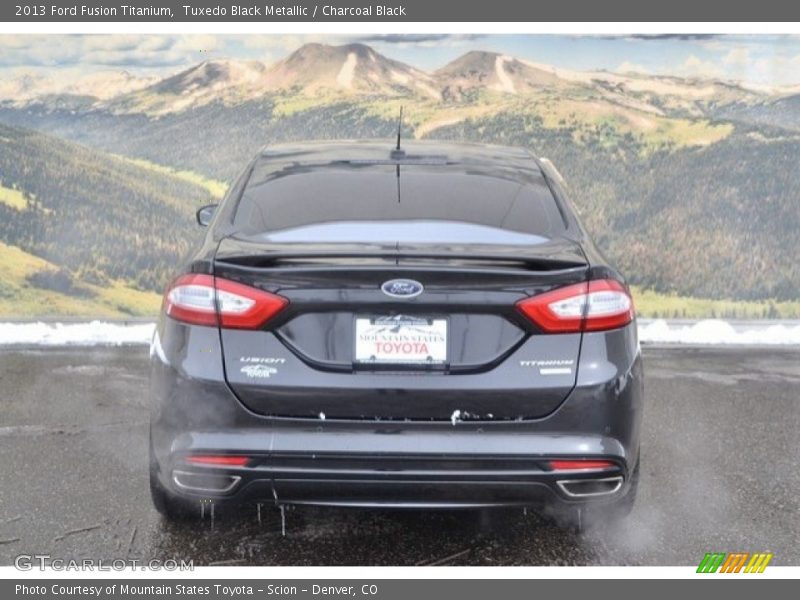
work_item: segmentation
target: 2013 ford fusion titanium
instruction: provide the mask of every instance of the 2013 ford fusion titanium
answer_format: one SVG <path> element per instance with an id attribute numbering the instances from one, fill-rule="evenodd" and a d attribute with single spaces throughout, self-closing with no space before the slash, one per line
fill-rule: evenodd
<path id="1" fill-rule="evenodd" d="M 203 243 L 168 287 L 151 350 L 151 490 L 156 509 L 170 517 L 198 514 L 204 502 L 445 508 L 511 506 L 537 507 L 578 523 L 590 516 L 615 517 L 626 514 L 633 504 L 638 479 L 642 370 L 632 299 L 623 278 L 600 254 L 582 226 L 553 165 L 521 149 L 492 146 L 414 142 L 398 151 L 385 142 L 333 142 L 273 146 L 256 155 L 219 205 L 200 209 L 197 220 L 209 227 Z"/>

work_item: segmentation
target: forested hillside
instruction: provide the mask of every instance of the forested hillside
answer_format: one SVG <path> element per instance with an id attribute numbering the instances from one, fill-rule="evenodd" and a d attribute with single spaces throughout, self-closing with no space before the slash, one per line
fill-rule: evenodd
<path id="1" fill-rule="evenodd" d="M 640 154 L 635 144 L 606 147 L 600 144 L 575 145 L 567 131 L 559 135 L 538 126 L 535 118 L 506 116 L 480 121 L 471 121 L 438 130 L 435 137 L 524 145 L 542 151 L 554 162 L 570 184 L 575 201 L 600 247 L 641 287 L 711 298 L 758 298 L 797 299 L 800 280 L 797 245 L 794 237 L 800 229 L 800 172 L 794 166 L 800 156 L 800 140 L 780 136 L 774 139 L 742 132 L 707 147 Z"/>
<path id="2" fill-rule="evenodd" d="M 273 116 L 274 101 L 260 100 L 244 103 L 233 108 L 217 103 L 153 119 L 140 115 L 115 115 L 95 111 L 75 114 L 34 105 L 24 111 L 0 107 L 0 121 L 39 130 L 111 153 L 144 158 L 158 164 L 196 171 L 217 179 L 230 180 L 242 169 L 258 149 L 266 144 L 303 139 L 351 139 L 377 137 L 389 138 L 396 133 L 396 121 L 375 116 L 362 107 L 351 103 L 340 103 L 315 107 L 285 115 Z"/>
<path id="3" fill-rule="evenodd" d="M 615 74 L 566 72 L 490 53 L 473 51 L 429 75 L 356 45 L 338 47 L 308 45 L 269 68 L 259 63 L 202 63 L 157 83 L 117 97 L 73 102 L 62 96 L 1 102 L 0 139 L 0 240 L 61 266 L 80 282 L 123 282 L 144 290 L 159 290 L 172 264 L 197 234 L 190 213 L 223 187 L 202 177 L 229 182 L 260 147 L 284 141 L 322 139 L 394 138 L 400 106 L 404 106 L 403 136 L 520 145 L 552 159 L 569 183 L 573 198 L 599 245 L 639 288 L 695 298 L 776 301 L 800 301 L 800 272 L 796 236 L 800 228 L 800 132 L 800 104 L 795 96 L 772 98 L 726 83 Z M 40 278 L 40 285 L 64 285 L 63 278 L 51 281 Z M 167 172 L 171 168 L 191 171 L 180 176 Z"/>
<path id="4" fill-rule="evenodd" d="M 708 146 L 647 151 L 644 142 L 631 135 L 598 134 L 576 144 L 574 128 L 546 128 L 537 115 L 510 113 L 483 119 L 472 119 L 435 129 L 426 137 L 521 145 L 552 158 L 571 185 L 575 201 L 599 244 L 636 284 L 659 291 L 714 298 L 766 299 L 797 299 L 800 277 L 791 242 L 800 227 L 800 172 L 796 167 L 800 138 L 773 131 L 750 131 L 742 125 L 727 139 Z M 286 140 L 355 137 L 391 137 L 396 124 L 355 105 L 337 104 L 308 109 L 282 118 L 272 118 L 268 106 L 239 108 L 234 111 L 211 105 L 197 111 L 140 123 L 140 118 L 129 116 L 93 126 L 91 114 L 71 125 L 91 138 L 84 140 L 112 152 L 144 157 L 155 162 L 193 170 L 221 179 L 231 179 L 266 139 L 275 143 Z M 159 286 L 165 263 L 153 246 L 121 273 L 149 289 Z M 185 198 L 187 207 L 199 203 L 199 191 L 170 180 L 170 198 Z M 27 234 L 26 247 L 40 249 L 31 229 L 15 230 L 10 222 L 1 239 L 12 242 Z M 168 246 L 175 246 L 180 227 L 165 231 Z M 29 225 L 40 218 L 32 212 L 27 217 Z M 81 257 L 92 254 L 81 250 Z"/>
<path id="5" fill-rule="evenodd" d="M 78 297 L 83 294 L 82 283 L 109 287 L 119 282 L 143 290 L 158 290 L 164 285 L 165 277 L 199 233 L 193 225 L 193 212 L 197 207 L 214 199 L 204 187 L 81 146 L 39 133 L 0 125 L 0 241 L 57 265 L 61 270 L 46 269 L 29 275 L 30 286 L 57 290 Z"/>

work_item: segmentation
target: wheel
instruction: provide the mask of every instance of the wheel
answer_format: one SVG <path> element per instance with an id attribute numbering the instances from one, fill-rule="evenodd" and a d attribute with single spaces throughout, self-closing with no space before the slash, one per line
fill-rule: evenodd
<path id="1" fill-rule="evenodd" d="M 637 455 L 637 462 L 631 474 L 630 482 L 628 491 L 624 497 L 614 504 L 609 506 L 613 513 L 610 517 L 617 520 L 627 517 L 633 509 L 637 495 L 640 476 L 640 457 Z"/>

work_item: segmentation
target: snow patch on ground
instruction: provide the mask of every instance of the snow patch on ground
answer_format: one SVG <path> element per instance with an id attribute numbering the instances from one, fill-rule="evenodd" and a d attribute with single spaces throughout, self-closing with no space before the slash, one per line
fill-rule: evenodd
<path id="1" fill-rule="evenodd" d="M 639 320 L 639 339 L 645 344 L 716 345 L 800 345 L 800 321 L 765 322 L 732 322 L 716 319 L 709 319 L 692 322 L 674 322 L 659 320 Z M 138 323 L 128 324 L 93 321 L 81 323 L 34 322 L 0 323 L 0 346 L 81 346 L 104 345 L 149 345 L 153 337 L 154 323 Z M 466 416 L 462 411 L 453 411 L 452 420 L 457 422 Z"/>
<path id="2" fill-rule="evenodd" d="M 147 323 L 126 325 L 97 321 L 82 323 L 46 323 L 42 322 L 20 323 L 0 323 L 0 346 L 19 345 L 56 346 L 83 345 L 147 345 L 151 342 L 155 327 L 154 323 Z"/>
<path id="3" fill-rule="evenodd" d="M 758 323 L 734 324 L 720 319 L 706 319 L 691 323 L 676 324 L 660 319 L 650 322 L 639 322 L 639 339 L 644 343 L 663 343 L 693 345 L 800 345 L 800 322 L 773 324 L 768 322 Z"/>

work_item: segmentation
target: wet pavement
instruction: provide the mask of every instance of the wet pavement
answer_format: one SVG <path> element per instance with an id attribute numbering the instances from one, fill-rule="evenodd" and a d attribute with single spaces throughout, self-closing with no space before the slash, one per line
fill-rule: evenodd
<path id="1" fill-rule="evenodd" d="M 151 508 L 147 483 L 147 350 L 142 347 L 123 348 L 0 350 L 0 565 L 11 564 L 17 554 L 45 554 L 64 559 L 192 559 L 194 564 L 325 565 L 522 565 L 623 564 L 696 565 L 706 551 L 775 552 L 772 564 L 800 564 L 800 442 L 800 350 L 760 349 L 645 348 L 647 403 L 644 422 L 641 486 L 635 511 L 620 527 L 601 526 L 584 536 L 564 531 L 536 515 L 516 510 L 482 515 L 476 512 L 374 511 L 302 508 L 287 511 L 286 536 L 281 535 L 280 513 L 263 507 L 260 523 L 255 507 L 233 512 L 215 511 L 215 518 L 192 524 L 169 524 Z"/>

